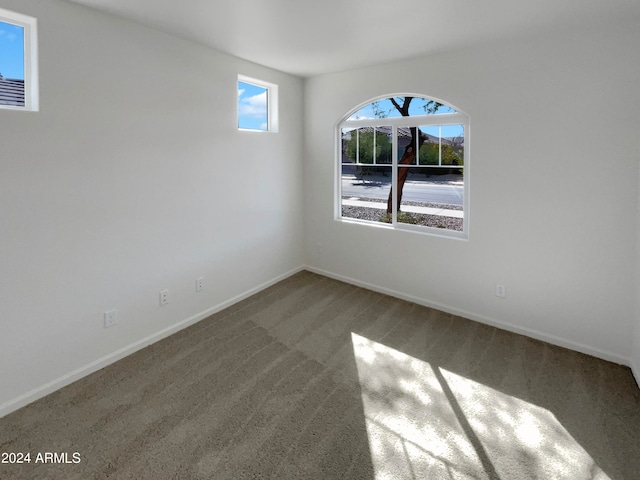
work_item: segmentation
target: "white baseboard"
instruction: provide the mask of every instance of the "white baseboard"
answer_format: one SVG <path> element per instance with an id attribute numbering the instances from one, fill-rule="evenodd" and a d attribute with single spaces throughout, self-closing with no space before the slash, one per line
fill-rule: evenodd
<path id="1" fill-rule="evenodd" d="M 103 368 L 145 347 L 161 340 L 210 316 L 269 287 L 305 269 L 301 266 L 276 277 L 230 299 L 137 341 L 53 380 L 45 384 L 0 405 L 0 418 L 82 378 Z"/>
<path id="2" fill-rule="evenodd" d="M 149 345 L 161 340 L 267 288 L 282 280 L 303 270 L 307 270 L 312 272 L 375 291 L 472 320 L 543 341 L 630 367 L 637 382 L 640 387 L 640 367 L 634 361 L 606 351 L 534 330 L 499 321 L 467 311 L 407 294 L 359 280 L 309 266 L 301 266 L 276 277 L 230 299 L 137 341 L 21 395 L 0 405 L 0 418 L 49 394 L 107 366 Z"/>
<path id="3" fill-rule="evenodd" d="M 322 275 L 371 290 L 442 311 L 522 335 L 599 358 L 626 366 L 631 366 L 630 359 L 607 351 L 535 330 L 500 321 L 458 308 L 421 298 L 352 278 L 330 272 L 307 265 L 303 269 Z M 636 381 L 640 376 L 640 370 L 635 369 Z"/>

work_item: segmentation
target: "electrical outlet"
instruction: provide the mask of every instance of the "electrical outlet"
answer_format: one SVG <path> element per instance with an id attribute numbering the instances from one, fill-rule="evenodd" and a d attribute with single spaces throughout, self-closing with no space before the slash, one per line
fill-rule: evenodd
<path id="1" fill-rule="evenodd" d="M 504 285 L 500 284 L 496 284 L 495 290 L 495 294 L 497 297 L 504 298 L 506 297 L 506 288 Z"/>
<path id="2" fill-rule="evenodd" d="M 118 310 L 114 309 L 109 311 L 104 312 L 104 328 L 108 328 L 115 325 L 117 322 L 117 311 Z"/>
<path id="3" fill-rule="evenodd" d="M 161 306 L 166 305 L 169 301 L 169 291 L 168 289 L 164 289 L 166 290 L 161 291 L 159 295 L 159 302 Z"/>
<path id="4" fill-rule="evenodd" d="M 203 290 L 204 286 L 204 277 L 200 277 L 196 279 L 196 292 L 199 292 Z"/>

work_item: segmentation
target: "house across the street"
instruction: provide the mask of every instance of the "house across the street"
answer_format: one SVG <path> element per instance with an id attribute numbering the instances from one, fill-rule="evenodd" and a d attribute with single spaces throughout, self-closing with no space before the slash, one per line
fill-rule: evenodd
<path id="1" fill-rule="evenodd" d="M 8 105 L 21 107 L 25 107 L 24 80 L 4 78 L 0 72 L 0 105 Z"/>

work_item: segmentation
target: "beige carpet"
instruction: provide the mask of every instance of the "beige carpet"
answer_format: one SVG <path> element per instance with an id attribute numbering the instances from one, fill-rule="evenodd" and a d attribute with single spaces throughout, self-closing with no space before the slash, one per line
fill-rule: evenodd
<path id="1" fill-rule="evenodd" d="M 640 392 L 627 368 L 373 292 L 304 271 L 244 301 L 0 420 L 0 452 L 31 452 L 31 464 L 0 464 L 1 479 L 234 479 L 253 478 L 296 479 L 445 479 L 640 480 Z M 47 453 L 55 460 L 66 459 L 69 463 L 36 463 L 38 453 Z"/>

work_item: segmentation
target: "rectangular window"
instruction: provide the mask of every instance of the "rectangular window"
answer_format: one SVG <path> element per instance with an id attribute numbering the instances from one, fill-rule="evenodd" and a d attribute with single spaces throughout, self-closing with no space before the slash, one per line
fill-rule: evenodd
<path id="1" fill-rule="evenodd" d="M 0 8 L 0 109 L 10 109 L 38 111 L 38 100 L 37 47 L 37 22 L 35 18 L 5 10 Z"/>
<path id="2" fill-rule="evenodd" d="M 263 131 L 278 132 L 278 104 L 277 85 L 239 75 L 238 78 L 238 128 L 242 130 Z"/>

